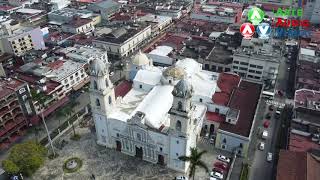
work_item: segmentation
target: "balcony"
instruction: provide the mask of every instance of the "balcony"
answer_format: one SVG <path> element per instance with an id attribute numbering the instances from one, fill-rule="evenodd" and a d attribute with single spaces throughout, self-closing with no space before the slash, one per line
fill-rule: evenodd
<path id="1" fill-rule="evenodd" d="M 15 101 L 10 102 L 9 106 L 10 108 L 11 109 L 12 109 L 19 105 L 18 101 L 17 100 L 13 100 Z"/>
<path id="2" fill-rule="evenodd" d="M 12 114 L 15 115 L 21 112 L 22 112 L 20 107 L 16 107 L 12 110 Z"/>
<path id="3" fill-rule="evenodd" d="M 11 95 L 7 97 L 7 101 L 9 101 L 9 102 L 13 100 L 18 99 L 16 98 L 18 97 L 13 94 L 11 94 Z"/>
<path id="4" fill-rule="evenodd" d="M 9 107 L 7 106 L 3 107 L 0 109 L 0 117 L 9 112 Z"/>
<path id="5" fill-rule="evenodd" d="M 7 103 L 3 98 L 0 102 L 0 108 L 1 108 L 7 104 Z"/>
<path id="6" fill-rule="evenodd" d="M 2 118 L 3 122 L 4 122 L 12 118 L 12 114 L 9 112 L 6 113 L 6 114 L 2 116 Z"/>

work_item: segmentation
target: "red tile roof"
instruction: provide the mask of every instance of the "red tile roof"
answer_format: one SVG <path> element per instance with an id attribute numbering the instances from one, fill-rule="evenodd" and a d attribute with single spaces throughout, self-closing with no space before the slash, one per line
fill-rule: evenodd
<path id="1" fill-rule="evenodd" d="M 223 123 L 220 125 L 220 129 L 226 131 L 243 136 L 248 137 L 249 137 L 251 128 L 254 118 L 255 113 L 260 96 L 262 85 L 260 84 L 255 83 L 243 80 L 241 80 L 239 87 L 235 90 L 231 98 L 229 105 L 230 108 L 240 110 L 240 114 L 237 122 L 236 125 L 234 125 L 227 123 Z"/>
<path id="2" fill-rule="evenodd" d="M 2 98 L 10 94 L 15 93 L 15 91 L 22 87 L 22 86 L 26 83 L 22 81 L 17 79 L 9 79 L 11 80 L 0 79 L 0 98 Z"/>
<path id="3" fill-rule="evenodd" d="M 311 149 L 320 149 L 320 145 L 315 142 L 312 142 L 310 137 L 306 137 L 299 135 L 291 133 L 290 136 L 289 145 L 289 149 L 290 151 L 301 152 L 305 152 Z"/>
<path id="4" fill-rule="evenodd" d="M 220 114 L 215 112 L 211 112 L 207 111 L 206 114 L 206 118 L 208 121 L 212 121 L 216 122 L 221 123 L 225 121 L 225 116 L 221 115 Z"/>
<path id="5" fill-rule="evenodd" d="M 238 87 L 240 80 L 241 79 L 239 75 L 230 73 L 221 73 L 217 82 L 217 84 L 221 92 L 216 92 L 213 96 L 213 101 L 215 104 L 224 105 L 226 106 L 228 103 L 230 99 L 232 93 L 234 89 L 235 89 Z"/>
<path id="6" fill-rule="evenodd" d="M 312 155 L 306 152 L 296 152 L 284 150 L 280 150 L 278 163 L 277 172 L 277 180 L 319 180 L 320 174 L 320 162 L 315 159 Z"/>
<path id="7" fill-rule="evenodd" d="M 115 96 L 118 97 L 120 96 L 123 97 L 130 91 L 132 87 L 132 83 L 128 81 L 124 81 L 122 82 L 118 85 L 115 88 Z"/>
<path id="8" fill-rule="evenodd" d="M 306 161 L 307 163 L 307 154 L 304 152 L 295 152 L 283 150 L 280 150 L 278 163 L 277 170 L 277 180 L 307 180 L 307 166 Z"/>
<path id="9" fill-rule="evenodd" d="M 63 67 L 64 61 L 58 60 L 53 62 L 52 62 L 47 65 L 47 67 L 50 67 L 52 69 L 57 69 L 61 67 L 62 65 Z"/>

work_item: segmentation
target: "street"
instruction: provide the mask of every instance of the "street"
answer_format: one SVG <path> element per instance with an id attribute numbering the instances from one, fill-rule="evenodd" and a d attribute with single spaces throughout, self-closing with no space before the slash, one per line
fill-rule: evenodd
<path id="1" fill-rule="evenodd" d="M 249 179 L 252 180 L 271 180 L 273 176 L 273 168 L 274 162 L 267 162 L 267 153 L 270 152 L 274 155 L 276 145 L 277 137 L 280 125 L 280 120 L 275 118 L 275 113 L 277 106 L 282 105 L 290 101 L 283 97 L 280 97 L 277 93 L 278 90 L 281 90 L 282 92 L 286 92 L 287 86 L 288 74 L 289 74 L 287 70 L 289 66 L 286 62 L 286 58 L 284 56 L 280 64 L 275 88 L 276 90 L 276 94 L 274 100 L 269 100 L 263 99 L 260 104 L 258 108 L 254 130 L 254 134 L 251 141 L 249 152 L 251 152 L 249 156 L 249 162 L 251 162 L 250 174 Z M 263 124 L 266 115 L 269 111 L 269 105 L 273 104 L 275 107 L 271 113 L 270 126 L 266 129 L 268 132 L 268 136 L 266 140 L 262 140 L 261 134 L 258 129 L 264 129 Z M 265 142 L 265 149 L 262 151 L 258 149 L 259 142 Z"/>

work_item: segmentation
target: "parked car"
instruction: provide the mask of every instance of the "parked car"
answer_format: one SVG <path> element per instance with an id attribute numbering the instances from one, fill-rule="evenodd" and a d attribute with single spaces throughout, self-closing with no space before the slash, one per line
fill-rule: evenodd
<path id="1" fill-rule="evenodd" d="M 268 136 L 268 131 L 267 130 L 263 130 L 262 135 L 262 139 L 266 139 Z"/>
<path id="2" fill-rule="evenodd" d="M 280 90 L 278 90 L 278 94 L 281 98 L 283 96 L 283 92 Z"/>
<path id="3" fill-rule="evenodd" d="M 214 177 L 210 177 L 209 180 L 220 180 Z"/>
<path id="4" fill-rule="evenodd" d="M 274 106 L 273 105 L 269 105 L 269 111 L 273 111 L 274 110 Z"/>
<path id="5" fill-rule="evenodd" d="M 215 136 L 213 134 L 210 138 L 209 142 L 210 144 L 214 144 L 215 140 Z"/>
<path id="6" fill-rule="evenodd" d="M 204 138 L 207 139 L 209 138 L 209 132 L 206 133 Z"/>
<path id="7" fill-rule="evenodd" d="M 188 180 L 188 177 L 183 176 L 179 176 L 174 179 L 176 180 Z"/>
<path id="8" fill-rule="evenodd" d="M 275 114 L 275 118 L 278 119 L 279 119 L 281 114 L 281 110 L 279 110 L 277 109 Z"/>
<path id="9" fill-rule="evenodd" d="M 219 160 L 223 162 L 230 163 L 230 158 L 227 157 L 222 155 L 218 155 L 217 158 Z"/>
<path id="10" fill-rule="evenodd" d="M 222 179 L 224 178 L 223 174 L 222 174 L 218 172 L 213 171 L 210 173 L 210 177 L 214 177 L 215 178 L 223 180 Z"/>
<path id="11" fill-rule="evenodd" d="M 214 164 L 214 168 L 215 167 L 219 168 L 225 171 L 229 170 L 228 169 L 228 165 L 222 162 L 215 162 Z"/>
<path id="12" fill-rule="evenodd" d="M 211 170 L 213 171 L 220 172 L 218 173 L 224 174 L 226 172 L 222 169 L 217 167 L 215 167 Z"/>
<path id="13" fill-rule="evenodd" d="M 265 120 L 263 124 L 264 128 L 268 128 L 270 125 L 270 120 Z"/>
<path id="14" fill-rule="evenodd" d="M 259 145 L 259 150 L 263 151 L 265 148 L 265 143 L 264 142 L 260 142 Z"/>
<path id="15" fill-rule="evenodd" d="M 265 117 L 267 119 L 271 119 L 271 113 L 267 113 Z"/>
<path id="16" fill-rule="evenodd" d="M 109 76 L 113 76 L 114 74 L 114 72 L 110 72 L 109 75 Z"/>
<path id="17" fill-rule="evenodd" d="M 271 152 L 268 152 L 267 157 L 267 161 L 270 162 L 272 161 L 273 155 Z"/>

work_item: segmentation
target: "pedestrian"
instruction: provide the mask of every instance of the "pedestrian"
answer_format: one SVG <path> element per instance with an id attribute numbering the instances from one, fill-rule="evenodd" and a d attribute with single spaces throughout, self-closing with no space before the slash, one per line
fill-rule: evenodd
<path id="1" fill-rule="evenodd" d="M 93 180 L 95 180 L 95 175 L 93 173 L 92 176 L 91 176 Z"/>

